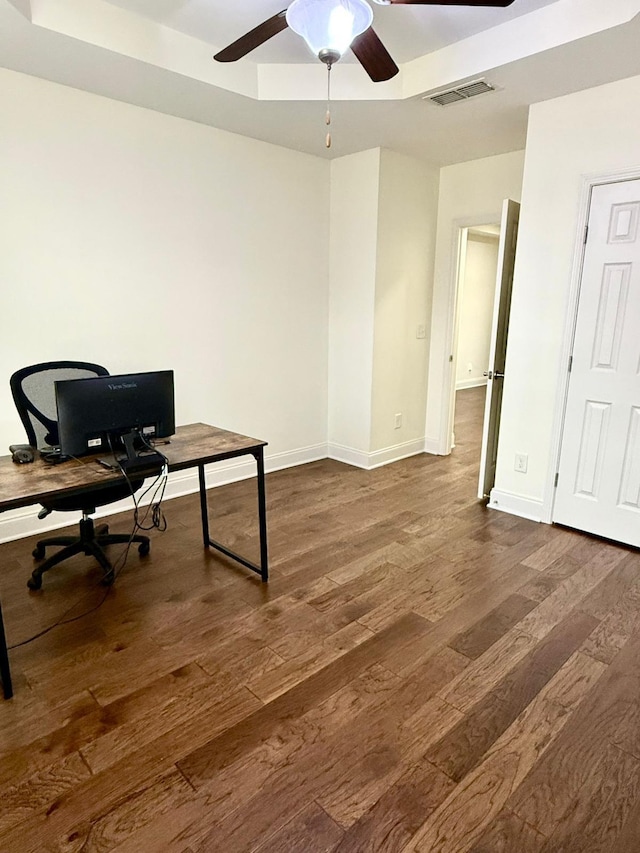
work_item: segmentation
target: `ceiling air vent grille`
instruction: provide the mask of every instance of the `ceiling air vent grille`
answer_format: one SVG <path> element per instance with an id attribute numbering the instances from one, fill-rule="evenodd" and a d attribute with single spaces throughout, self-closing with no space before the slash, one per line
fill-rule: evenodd
<path id="1" fill-rule="evenodd" d="M 483 79 L 478 79 L 447 90 L 435 93 L 431 95 L 425 96 L 424 100 L 429 100 L 441 106 L 448 105 L 459 101 L 463 101 L 475 96 L 486 93 L 491 91 L 495 91 L 495 87 L 488 83 Z"/>

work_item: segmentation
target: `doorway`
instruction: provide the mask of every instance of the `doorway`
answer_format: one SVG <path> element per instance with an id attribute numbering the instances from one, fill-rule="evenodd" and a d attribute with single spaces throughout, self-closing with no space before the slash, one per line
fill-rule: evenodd
<path id="1" fill-rule="evenodd" d="M 453 374 L 455 378 L 452 397 L 452 423 L 451 450 L 463 443 L 466 449 L 469 443 L 478 445 L 478 461 L 480 457 L 480 445 L 482 434 L 482 419 L 490 351 L 492 321 L 499 251 L 500 223 L 460 228 L 457 280 L 456 314 L 454 335 Z"/>
<path id="2" fill-rule="evenodd" d="M 498 231 L 497 261 L 493 278 L 493 286 L 487 288 L 493 295 L 491 310 L 491 321 L 488 336 L 488 355 L 483 375 L 486 379 L 485 401 L 480 452 L 478 486 L 478 499 L 487 499 L 495 482 L 498 443 L 511 299 L 520 208 L 519 203 L 505 198 L 499 225 L 491 228 L 490 233 Z M 451 358 L 454 378 L 459 370 L 457 359 L 462 328 L 461 318 L 464 310 L 464 288 L 467 281 L 466 270 L 472 244 L 469 239 L 469 227 L 460 231 L 458 274 L 454 331 L 453 339 L 454 344 Z M 456 383 L 452 382 L 451 396 L 450 423 L 454 423 L 455 396 L 463 390 L 456 390 Z M 477 305 L 472 305 L 469 311 L 471 324 L 479 325 L 480 314 Z M 473 364 L 468 362 L 465 368 L 469 371 L 473 374 Z M 452 435 L 450 450 L 456 441 Z"/>

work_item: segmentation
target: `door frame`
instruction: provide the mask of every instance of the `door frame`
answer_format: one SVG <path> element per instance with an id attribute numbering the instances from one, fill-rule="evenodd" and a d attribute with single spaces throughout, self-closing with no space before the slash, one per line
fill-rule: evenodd
<path id="1" fill-rule="evenodd" d="M 640 179 L 640 166 L 635 168 L 608 172 L 593 173 L 582 176 L 579 199 L 577 225 L 568 295 L 561 354 L 558 369 L 558 378 L 552 430 L 552 442 L 541 513 L 541 522 L 553 523 L 553 511 L 556 493 L 555 481 L 559 466 L 570 378 L 569 362 L 574 342 L 586 244 L 584 239 L 590 211 L 592 190 L 597 186 Z"/>
<path id="2" fill-rule="evenodd" d="M 425 448 L 427 452 L 434 452 L 439 455 L 450 455 L 452 448 L 456 354 L 455 350 L 460 302 L 460 277 L 464 262 L 462 241 L 464 232 L 471 228 L 501 223 L 501 211 L 453 220 L 452 228 L 450 276 L 447 303 L 446 326 L 446 336 L 443 350 L 440 354 L 442 367 L 442 382 L 440 390 L 440 418 L 437 448 Z"/>

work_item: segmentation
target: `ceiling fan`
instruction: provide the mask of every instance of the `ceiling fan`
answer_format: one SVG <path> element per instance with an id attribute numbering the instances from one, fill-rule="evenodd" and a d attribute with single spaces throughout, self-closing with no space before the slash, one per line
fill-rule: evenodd
<path id="1" fill-rule="evenodd" d="M 329 67 L 340 59 L 349 46 L 374 83 L 389 80 L 399 72 L 398 67 L 371 26 L 373 19 L 373 11 L 367 0 L 292 0 L 288 8 L 271 17 L 238 39 L 215 55 L 214 59 L 220 62 L 232 62 L 240 59 L 272 37 L 289 27 L 304 38 L 314 54 Z M 413 4 L 422 5 L 472 6 L 508 7 L 515 0 L 372 0 L 379 5 Z"/>

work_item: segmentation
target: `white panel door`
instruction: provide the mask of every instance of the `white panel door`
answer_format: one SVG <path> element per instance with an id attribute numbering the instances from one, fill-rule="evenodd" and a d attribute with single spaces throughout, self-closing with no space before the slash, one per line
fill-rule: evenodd
<path id="1" fill-rule="evenodd" d="M 553 521 L 635 546 L 640 546 L 640 180 L 594 187 L 592 194 L 567 401 L 553 516 Z"/>
<path id="2" fill-rule="evenodd" d="M 498 259 L 488 369 L 485 374 L 488 379 L 486 391 L 478 491 L 478 497 L 482 499 L 488 497 L 495 482 L 498 443 L 509 319 L 520 208 L 520 203 L 508 199 L 503 202 Z"/>

